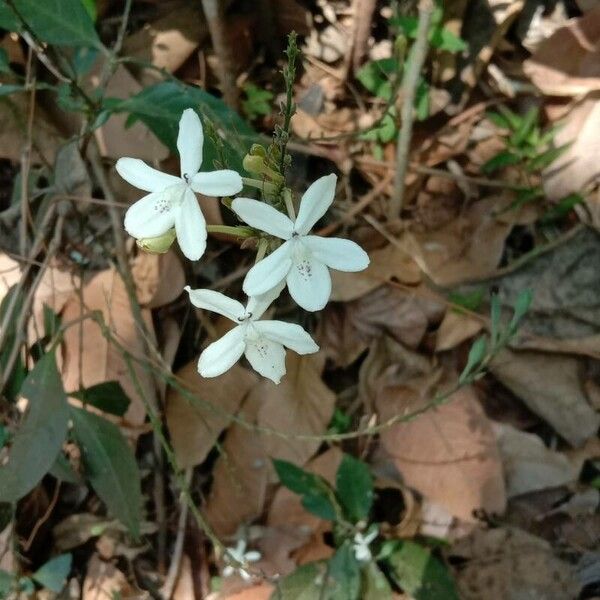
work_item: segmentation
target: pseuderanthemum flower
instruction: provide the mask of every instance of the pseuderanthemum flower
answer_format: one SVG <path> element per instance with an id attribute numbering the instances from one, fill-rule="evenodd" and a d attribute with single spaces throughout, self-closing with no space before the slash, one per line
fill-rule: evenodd
<path id="1" fill-rule="evenodd" d="M 136 239 L 152 238 L 161 236 L 174 227 L 178 242 L 184 255 L 191 260 L 198 260 L 205 251 L 207 234 L 206 223 L 195 195 L 195 191 L 210 196 L 224 196 L 238 193 L 243 187 L 242 179 L 238 173 L 232 170 L 220 170 L 209 172 L 198 172 L 202 163 L 203 147 L 203 130 L 201 122 L 194 110 L 186 109 L 180 118 L 177 145 L 180 157 L 180 177 L 161 172 L 149 166 L 140 159 L 122 158 L 117 161 L 116 168 L 121 177 L 133 186 L 150 193 L 132 205 L 128 210 L 125 216 L 124 226 L 128 233 Z"/>
<path id="2" fill-rule="evenodd" d="M 316 352 L 320 349 L 310 335 L 299 325 L 275 320 L 259 320 L 270 305 L 280 295 L 283 285 L 279 285 L 263 295 L 250 297 L 246 307 L 236 300 L 212 290 L 200 289 L 192 290 L 189 286 L 185 288 L 193 305 L 223 315 L 238 325 L 207 347 L 200 356 L 197 369 L 203 377 L 214 377 L 222 374 L 234 365 L 244 354 L 251 365 L 258 373 L 278 384 L 285 373 L 285 351 L 286 347 L 300 354 L 308 354 Z"/>
<path id="3" fill-rule="evenodd" d="M 283 282 L 287 284 L 290 294 L 297 304 L 308 311 L 316 311 L 324 308 L 331 294 L 331 280 L 329 269 L 351 272 L 364 270 L 369 265 L 369 256 L 356 242 L 338 238 L 326 238 L 308 234 L 310 230 L 325 213 L 333 202 L 337 177 L 333 173 L 315 181 L 302 196 L 299 211 L 295 222 L 268 204 L 247 198 L 238 198 L 233 201 L 232 208 L 240 218 L 251 226 L 286 241 L 268 256 L 253 266 L 248 273 L 243 284 L 244 291 L 249 297 L 265 293 Z"/>

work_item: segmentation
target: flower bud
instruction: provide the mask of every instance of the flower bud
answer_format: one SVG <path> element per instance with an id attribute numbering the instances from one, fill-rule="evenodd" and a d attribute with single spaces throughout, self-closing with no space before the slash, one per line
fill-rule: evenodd
<path id="1" fill-rule="evenodd" d="M 252 145 L 249 153 L 254 156 L 259 156 L 265 158 L 267 155 L 266 149 L 261 145 L 256 143 Z"/>
<path id="2" fill-rule="evenodd" d="M 243 161 L 243 167 L 247 172 L 257 174 L 262 174 L 265 168 L 265 166 L 263 158 L 259 156 L 249 154 L 245 154 Z"/>
<path id="3" fill-rule="evenodd" d="M 162 254 L 168 252 L 176 237 L 176 233 L 174 227 L 162 235 L 156 237 L 140 239 L 136 240 L 138 246 L 144 251 L 157 254 Z"/>

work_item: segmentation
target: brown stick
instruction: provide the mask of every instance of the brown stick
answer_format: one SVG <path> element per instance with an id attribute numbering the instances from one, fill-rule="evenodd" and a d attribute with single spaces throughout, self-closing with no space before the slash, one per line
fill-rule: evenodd
<path id="1" fill-rule="evenodd" d="M 360 67 L 363 59 L 366 53 L 367 45 L 371 29 L 371 25 L 374 12 L 377 5 L 377 0 L 354 0 L 354 17 L 355 21 L 354 40 L 352 55 L 352 67 L 355 74 Z"/>

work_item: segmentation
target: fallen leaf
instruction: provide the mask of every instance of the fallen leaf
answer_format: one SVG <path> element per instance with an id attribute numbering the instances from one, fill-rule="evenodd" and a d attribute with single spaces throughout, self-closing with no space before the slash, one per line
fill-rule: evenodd
<path id="1" fill-rule="evenodd" d="M 240 525 L 248 523 L 259 516 L 263 510 L 270 468 L 269 459 L 263 448 L 258 432 L 235 422 L 228 430 L 220 451 L 220 455 L 212 471 L 213 480 L 204 511 L 207 520 L 217 535 L 226 536 L 234 534 Z M 262 402 L 262 396 L 250 394 L 237 415 L 251 425 L 255 425 L 257 414 Z"/>
<path id="2" fill-rule="evenodd" d="M 257 422 L 259 426 L 276 430 L 280 435 L 264 433 L 258 434 L 267 457 L 287 460 L 302 467 L 312 457 L 321 444 L 320 440 L 303 440 L 291 437 L 293 434 L 318 435 L 325 432 L 333 414 L 336 396 L 320 379 L 324 361 L 320 355 L 300 356 L 294 353 L 288 353 L 286 360 L 287 374 L 280 384 L 276 385 L 268 380 L 263 380 L 250 391 L 249 399 L 254 400 L 262 399 L 257 415 Z"/>
<path id="3" fill-rule="evenodd" d="M 331 300 L 345 302 L 357 299 L 380 286 L 393 278 L 407 285 L 417 285 L 421 280 L 420 270 L 407 251 L 391 244 L 381 248 L 370 253 L 370 263 L 367 269 L 358 273 L 348 273 L 337 271 L 332 271 L 332 291 Z"/>
<path id="4" fill-rule="evenodd" d="M 134 426 L 139 426 L 144 422 L 146 413 L 143 400 L 135 386 L 123 355 L 115 345 L 105 338 L 98 324 L 88 318 L 68 328 L 64 335 L 63 383 L 68 392 L 107 381 L 117 380 L 131 400 L 129 407 L 124 416 L 125 421 Z M 63 322 L 76 321 L 92 311 L 100 311 L 104 321 L 120 344 L 135 356 L 145 357 L 143 341 L 132 314 L 130 304 L 125 285 L 115 270 L 106 270 L 94 276 L 82 290 L 83 307 L 77 295 L 73 295 L 64 306 Z M 135 361 L 132 368 L 146 398 L 152 398 L 155 392 L 151 373 Z M 147 309 L 142 309 L 142 315 L 148 328 L 152 331 L 151 315 Z"/>
<path id="5" fill-rule="evenodd" d="M 597 94 L 585 99 L 570 110 L 563 125 L 555 135 L 553 142 L 556 147 L 569 144 L 565 152 L 546 169 L 543 174 L 543 183 L 544 191 L 549 200 L 557 201 L 572 193 L 580 193 L 588 186 L 599 181 L 600 175 L 600 167 L 596 159 L 600 151 L 600 140 L 597 134 L 600 127 L 600 102 Z M 598 22 L 600 27 L 600 11 L 598 11 Z M 597 59 L 600 63 L 600 51 Z"/>
<path id="6" fill-rule="evenodd" d="M 171 596 L 172 600 L 194 600 L 195 596 L 194 587 L 195 579 L 192 566 L 192 563 L 187 553 L 182 556 L 180 568 L 175 587 Z"/>
<path id="7" fill-rule="evenodd" d="M 172 302 L 181 295 L 185 284 L 185 274 L 180 260 L 175 251 L 171 250 L 165 254 L 153 254 L 145 252 L 141 252 L 133 259 L 131 269 L 136 289 L 138 300 L 141 305 L 150 308 L 158 308 Z"/>
<path id="8" fill-rule="evenodd" d="M 19 263 L 6 254 L 2 253 L 0 255 L 0 301 L 2 300 L 10 288 L 20 280 L 21 274 Z"/>
<path id="9" fill-rule="evenodd" d="M 570 484 L 577 479 L 578 473 L 565 455 L 547 448 L 537 435 L 521 431 L 509 425 L 497 423 L 493 425 L 498 439 L 498 446 L 503 464 L 508 498 L 534 491 Z"/>
<path id="10" fill-rule="evenodd" d="M 497 528 L 488 530 L 477 530 L 468 538 L 459 541 L 452 546 L 447 554 L 464 562 L 455 574 L 461 597 L 465 600 L 531 599 L 542 600 L 554 600 L 560 598 L 578 598 L 579 587 L 575 580 L 573 567 L 557 557 L 549 543 L 518 529 L 510 528 Z"/>
<path id="11" fill-rule="evenodd" d="M 276 588 L 271 583 L 260 583 L 260 584 L 249 587 L 231 594 L 224 595 L 220 594 L 214 597 L 214 600 L 269 600 Z M 207 600 L 211 600 L 212 596 L 211 594 Z"/>
<path id="12" fill-rule="evenodd" d="M 544 94 L 554 96 L 576 96 L 600 90 L 600 70 L 597 66 L 600 62 L 600 6 L 578 18 L 573 19 L 540 44 L 533 56 L 523 63 L 524 72 Z"/>
<path id="13" fill-rule="evenodd" d="M 440 352 L 452 349 L 478 334 L 483 329 L 484 325 L 482 320 L 468 314 L 451 309 L 449 309 L 446 313 L 442 322 L 437 330 L 436 339 L 435 351 Z"/>
<path id="14" fill-rule="evenodd" d="M 129 598 L 144 599 L 152 597 L 148 593 L 134 590 L 128 582 L 123 572 L 116 568 L 112 563 L 101 560 L 96 553 L 90 559 L 87 566 L 87 570 L 83 584 L 82 595 L 82 600 L 103 600 L 117 596 L 124 599 Z"/>
<path id="15" fill-rule="evenodd" d="M 502 514 L 506 506 L 506 495 L 501 462 L 491 423 L 480 406 L 472 388 L 464 387 L 456 392 L 448 403 L 426 412 L 413 420 L 392 426 L 381 432 L 381 442 L 394 461 L 406 484 L 415 489 L 427 498 L 443 506 L 456 516 L 466 521 L 474 521 L 474 512 L 482 510 L 489 514 Z M 413 411 L 423 401 L 417 392 L 406 387 L 397 386 L 383 389 L 375 400 L 380 421 L 384 422 L 395 415 Z"/>
<path id="16" fill-rule="evenodd" d="M 524 402 L 529 409 L 549 423 L 559 434 L 573 446 L 581 446 L 589 438 L 595 434 L 600 424 L 600 416 L 593 411 L 589 404 L 582 385 L 581 365 L 578 358 L 531 351 L 514 352 L 506 349 L 501 351 L 490 363 L 490 369 L 494 376 Z"/>
<path id="17" fill-rule="evenodd" d="M 202 463 L 214 445 L 222 431 L 230 424 L 231 418 L 227 415 L 235 415 L 243 399 L 258 380 L 254 373 L 236 365 L 219 377 L 211 378 L 202 378 L 197 371 L 197 360 L 193 360 L 175 374 L 180 384 L 186 388 L 195 400 L 186 397 L 180 392 L 172 387 L 168 389 L 166 407 L 166 419 L 172 442 L 179 464 L 182 468 L 195 466 Z"/>

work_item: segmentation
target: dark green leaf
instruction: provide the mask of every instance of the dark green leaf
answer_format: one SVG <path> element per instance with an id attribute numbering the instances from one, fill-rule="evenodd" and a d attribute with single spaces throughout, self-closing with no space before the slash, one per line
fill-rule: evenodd
<path id="1" fill-rule="evenodd" d="M 560 221 L 566 217 L 573 209 L 578 204 L 584 201 L 584 197 L 579 194 L 573 193 L 561 199 L 557 204 L 552 207 L 542 216 L 541 221 L 544 224 Z"/>
<path id="2" fill-rule="evenodd" d="M 14 6 L 19 15 L 40 40 L 51 44 L 69 46 L 91 46 L 99 48 L 103 46 L 95 30 L 93 22 L 89 14 L 80 0 L 14 0 Z"/>
<path id="3" fill-rule="evenodd" d="M 400 66 L 395 58 L 386 58 L 367 63 L 357 71 L 356 77 L 366 89 L 374 95 L 386 101 L 390 101 L 392 96 L 392 91 L 391 76 L 399 72 Z"/>
<path id="4" fill-rule="evenodd" d="M 0 0 L 0 28 L 13 32 L 19 31 L 21 26 L 19 21 L 14 12 L 7 4 L 5 0 Z"/>
<path id="5" fill-rule="evenodd" d="M 349 431 L 352 421 L 352 417 L 344 412 L 338 407 L 336 407 L 330 423 L 328 428 L 328 432 L 333 433 L 343 433 Z"/>
<path id="6" fill-rule="evenodd" d="M 146 88 L 138 94 L 113 105 L 113 110 L 131 113 L 128 124 L 138 119 L 145 123 L 162 142 L 175 152 L 179 121 L 182 113 L 187 108 L 194 108 L 203 117 L 213 123 L 223 138 L 231 169 L 242 170 L 241 161 L 251 143 L 256 137 L 256 133 L 237 113 L 233 111 L 221 100 L 198 88 L 171 81 L 167 81 Z M 211 140 L 207 137 L 204 144 L 204 156 L 202 168 L 206 170 L 212 170 L 216 152 Z"/>
<path id="7" fill-rule="evenodd" d="M 0 501 L 15 502 L 34 488 L 55 462 L 67 433 L 69 412 L 66 397 L 56 365 L 54 352 L 45 355 L 38 362 L 23 383 L 21 393 L 29 402 L 28 410 L 19 428 L 15 434 L 10 448 L 8 464 L 0 468 Z"/>
<path id="8" fill-rule="evenodd" d="M 308 472 L 287 461 L 277 459 L 273 459 L 273 464 L 281 484 L 302 497 L 302 503 L 306 510 L 322 518 L 331 520 L 335 519 L 336 513 L 335 508 L 331 501 L 334 493 L 327 481 L 317 475 Z"/>
<path id="9" fill-rule="evenodd" d="M 471 292 L 465 294 L 461 294 L 457 292 L 451 292 L 448 297 L 451 302 L 470 311 L 477 311 L 481 306 L 485 292 L 485 288 L 478 288 Z"/>
<path id="10" fill-rule="evenodd" d="M 510 124 L 506 117 L 496 112 L 490 111 L 486 113 L 486 117 L 493 123 L 499 127 L 506 129 L 510 129 Z"/>
<path id="11" fill-rule="evenodd" d="M 374 562 L 370 562 L 363 568 L 362 575 L 363 580 L 361 600 L 391 600 L 392 596 L 392 590 L 385 576 Z"/>
<path id="12" fill-rule="evenodd" d="M 0 73 L 11 73 L 11 69 L 10 67 L 8 53 L 4 48 L 0 48 Z"/>
<path id="13" fill-rule="evenodd" d="M 525 141 L 532 131 L 539 118 L 539 109 L 536 107 L 531 107 L 523 118 L 519 126 L 511 137 L 510 142 L 513 146 L 518 147 Z"/>
<path id="14" fill-rule="evenodd" d="M 462 383 L 473 373 L 480 364 L 485 356 L 487 347 L 486 337 L 480 337 L 472 345 L 468 356 L 467 363 L 459 378 L 459 382 Z"/>
<path id="15" fill-rule="evenodd" d="M 497 154 L 486 162 L 481 168 L 482 172 L 489 175 L 492 174 L 498 170 L 511 165 L 514 165 L 520 162 L 521 158 L 517 155 L 508 150 L 504 150 Z"/>
<path id="16" fill-rule="evenodd" d="M 70 394 L 69 395 L 80 400 L 85 404 L 89 404 L 105 412 L 118 416 L 123 416 L 127 410 L 131 400 L 127 396 L 121 385 L 118 381 L 107 381 Z"/>
<path id="17" fill-rule="evenodd" d="M 549 149 L 541 154 L 537 155 L 528 162 L 526 167 L 527 172 L 542 171 L 560 157 L 572 144 L 568 143 L 563 145 Z"/>
<path id="18" fill-rule="evenodd" d="M 429 115 L 429 109 L 430 105 L 429 98 L 429 86 L 425 80 L 421 79 L 417 87 L 415 95 L 415 108 L 417 120 L 422 121 L 426 119 Z"/>
<path id="19" fill-rule="evenodd" d="M 326 597 L 331 600 L 358 600 L 360 596 L 361 581 L 360 580 L 360 567 L 350 543 L 346 540 L 329 561 L 329 576 L 327 582 L 327 588 Z"/>
<path id="20" fill-rule="evenodd" d="M 277 582 L 275 590 L 269 600 L 305 600 L 326 599 L 321 594 L 321 589 L 325 578 L 326 566 L 324 562 L 315 562 L 302 565 L 289 575 Z"/>
<path id="21" fill-rule="evenodd" d="M 400 17 L 391 18 L 389 21 L 392 26 L 400 28 L 406 37 L 411 38 L 415 38 L 417 33 L 418 25 L 418 18 L 411 16 L 398 16 Z"/>
<path id="22" fill-rule="evenodd" d="M 2 449 L 8 441 L 9 437 L 8 431 L 4 425 L 0 424 L 0 449 Z"/>
<path id="23" fill-rule="evenodd" d="M 389 557 L 388 561 L 391 568 L 391 575 L 395 582 L 408 594 L 416 600 L 460 600 L 454 582 L 445 565 L 432 555 L 428 549 L 410 541 L 403 541 L 398 549 Z"/>
<path id="24" fill-rule="evenodd" d="M 46 337 L 51 338 L 56 335 L 60 328 L 61 322 L 61 318 L 51 307 L 44 303 L 43 307 L 43 311 L 44 333 Z"/>
<path id="25" fill-rule="evenodd" d="M 499 338 L 500 328 L 501 306 L 500 300 L 498 294 L 493 294 L 491 298 L 491 307 L 490 311 L 491 319 L 491 346 L 494 348 Z"/>
<path id="26" fill-rule="evenodd" d="M 68 553 L 56 557 L 47 562 L 34 573 L 32 577 L 37 583 L 50 590 L 56 593 L 60 592 L 66 583 L 66 579 L 71 569 L 72 559 L 72 555 Z"/>
<path id="27" fill-rule="evenodd" d="M 71 407 L 71 414 L 73 421 L 73 434 L 82 452 L 85 473 L 95 491 L 106 505 L 110 513 L 128 527 L 135 537 L 139 536 L 142 513 L 142 499 L 140 485 L 140 475 L 134 455 L 128 443 L 117 426 L 101 417 L 82 409 Z"/>
<path id="28" fill-rule="evenodd" d="M 367 519 L 369 515 L 373 501 L 373 480 L 368 466 L 363 462 L 347 454 L 344 454 L 336 475 L 336 493 L 339 501 L 348 517 L 352 522 L 356 522 Z"/>

